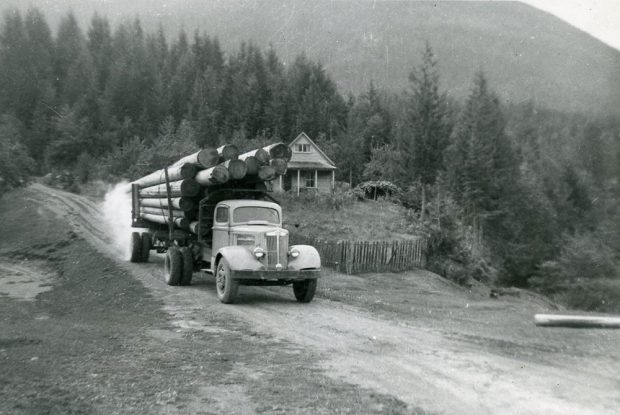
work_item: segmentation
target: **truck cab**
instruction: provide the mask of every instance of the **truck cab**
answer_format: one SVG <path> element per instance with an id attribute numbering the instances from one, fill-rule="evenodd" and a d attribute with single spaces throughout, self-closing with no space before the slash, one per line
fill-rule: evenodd
<path id="1" fill-rule="evenodd" d="M 308 302 L 313 299 L 321 266 L 320 256 L 314 247 L 306 245 L 289 245 L 289 231 L 282 227 L 282 209 L 279 204 L 268 200 L 242 199 L 229 199 L 218 202 L 213 208 L 210 237 L 210 254 L 208 271 L 215 276 L 218 298 L 225 303 L 233 302 L 240 285 L 268 286 L 279 285 L 292 285 L 296 299 L 301 302 Z M 210 208 L 207 213 L 212 213 Z"/>

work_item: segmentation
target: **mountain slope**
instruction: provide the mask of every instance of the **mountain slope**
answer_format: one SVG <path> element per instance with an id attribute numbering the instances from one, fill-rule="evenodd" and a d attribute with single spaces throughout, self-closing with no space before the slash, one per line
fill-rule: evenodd
<path id="1" fill-rule="evenodd" d="M 556 109 L 618 115 L 620 104 L 620 52 L 608 46 L 551 15 L 517 2 L 471 2 L 347 1 L 315 0 L 311 2 L 297 0 L 231 1 L 170 0 L 166 2 L 139 0 L 127 6 L 119 0 L 77 2 L 70 0 L 56 2 L 53 9 L 45 8 L 46 0 L 37 0 L 53 22 L 71 6 L 85 26 L 94 10 L 108 15 L 115 22 L 125 16 L 139 15 L 147 29 L 153 29 L 160 21 L 169 33 L 174 33 L 182 26 L 188 31 L 198 29 L 219 37 L 226 50 L 234 50 L 240 42 L 249 40 L 261 46 L 273 45 L 283 60 L 290 62 L 300 51 L 320 60 L 337 82 L 343 92 L 364 90 L 372 78 L 378 84 L 397 91 L 408 86 L 408 72 L 419 62 L 424 43 L 429 41 L 437 56 L 443 84 L 452 97 L 461 98 L 467 94 L 475 72 L 481 69 L 485 71 L 493 86 L 505 100 L 516 102 L 532 99 L 542 105 Z"/>

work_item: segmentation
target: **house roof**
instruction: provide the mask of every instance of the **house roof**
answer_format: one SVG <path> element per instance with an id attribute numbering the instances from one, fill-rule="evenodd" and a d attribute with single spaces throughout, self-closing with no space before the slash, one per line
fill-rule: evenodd
<path id="1" fill-rule="evenodd" d="M 318 151 L 330 164 L 331 162 L 331 167 L 335 169 L 335 164 L 320 148 L 305 132 L 301 132 L 289 145 L 290 148 L 293 148 L 294 144 L 299 140 L 302 138 L 306 138 Z M 290 167 L 290 162 L 289 165 Z"/>
<path id="2" fill-rule="evenodd" d="M 338 169 L 334 166 L 326 163 L 316 162 L 305 162 L 289 161 L 287 168 L 290 169 L 295 169 L 302 170 L 306 169 L 311 170 L 334 170 Z"/>

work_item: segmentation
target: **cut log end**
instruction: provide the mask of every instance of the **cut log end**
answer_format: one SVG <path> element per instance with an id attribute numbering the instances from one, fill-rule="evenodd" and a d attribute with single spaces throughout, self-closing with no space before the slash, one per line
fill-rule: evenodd
<path id="1" fill-rule="evenodd" d="M 289 146 L 282 143 L 278 143 L 267 147 L 271 158 L 275 158 L 284 159 L 288 162 L 292 156 L 292 151 Z"/>
<path id="2" fill-rule="evenodd" d="M 235 145 L 231 144 L 227 144 L 218 148 L 217 151 L 221 160 L 233 160 L 237 159 L 239 155 L 239 151 L 237 147 Z"/>
<path id="3" fill-rule="evenodd" d="M 275 179 L 277 177 L 276 170 L 271 166 L 261 166 L 259 169 L 258 174 L 258 178 L 262 181 L 267 181 Z"/>
<path id="4" fill-rule="evenodd" d="M 274 168 L 277 175 L 283 175 L 286 173 L 288 164 L 286 160 L 284 159 L 279 158 L 275 158 L 270 161 L 270 166 Z"/>
<path id="5" fill-rule="evenodd" d="M 255 176 L 258 174 L 259 164 L 258 159 L 254 156 L 250 156 L 244 159 L 245 162 L 247 170 L 247 175 L 250 176 Z"/>
<path id="6" fill-rule="evenodd" d="M 219 154 L 215 148 L 206 148 L 198 151 L 197 160 L 199 165 L 203 168 L 209 168 L 214 166 L 218 163 L 219 159 Z"/>
<path id="7" fill-rule="evenodd" d="M 247 167 L 245 162 L 241 160 L 231 160 L 227 162 L 227 166 L 229 174 L 231 180 L 241 180 L 246 176 L 247 172 Z"/>
<path id="8" fill-rule="evenodd" d="M 271 157 L 269 153 L 263 149 L 257 149 L 254 155 L 254 156 L 260 165 L 266 165 L 268 164 Z"/>
<path id="9" fill-rule="evenodd" d="M 218 165 L 209 169 L 198 172 L 195 179 L 200 185 L 205 186 L 226 183 L 230 177 L 228 169 L 222 165 Z"/>

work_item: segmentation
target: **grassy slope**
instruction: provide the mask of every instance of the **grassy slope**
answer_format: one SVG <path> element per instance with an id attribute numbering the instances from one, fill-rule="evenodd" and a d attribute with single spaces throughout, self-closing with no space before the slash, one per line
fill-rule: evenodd
<path id="1" fill-rule="evenodd" d="M 147 29 L 154 29 L 160 20 L 170 33 L 176 33 L 181 26 L 190 32 L 197 28 L 218 36 L 226 50 L 236 49 L 239 43 L 249 39 L 261 46 L 273 45 L 285 62 L 289 62 L 301 51 L 321 60 L 343 90 L 361 91 L 372 78 L 379 84 L 398 90 L 407 86 L 407 76 L 412 66 L 418 63 L 424 43 L 429 40 L 437 54 L 443 82 L 452 96 L 460 98 L 467 94 L 474 73 L 481 68 L 486 71 L 494 88 L 506 99 L 517 102 L 531 98 L 552 109 L 614 112 L 620 105 L 620 53 L 556 18 L 528 6 L 514 2 L 411 2 L 302 0 L 231 1 L 175 0 L 164 2 L 141 0 L 129 3 L 119 0 L 111 0 L 106 2 L 66 0 L 57 1 L 54 8 L 45 7 L 46 0 L 34 0 L 28 3 L 44 7 L 53 25 L 57 24 L 59 17 L 70 6 L 85 27 L 95 9 L 106 14 L 115 22 L 126 16 L 139 15 Z M 8 0 L 7 5 L 27 6 L 22 1 Z"/>
<path id="2" fill-rule="evenodd" d="M 381 201 L 355 201 L 344 205 L 338 210 L 331 208 L 325 199 L 309 199 L 280 196 L 276 196 L 282 203 L 285 221 L 289 223 L 288 228 L 293 231 L 327 240 L 349 239 L 354 240 L 396 240 L 411 239 L 413 235 L 406 234 L 406 228 L 405 209 L 392 203 Z M 300 224 L 296 228 L 294 224 Z"/>

